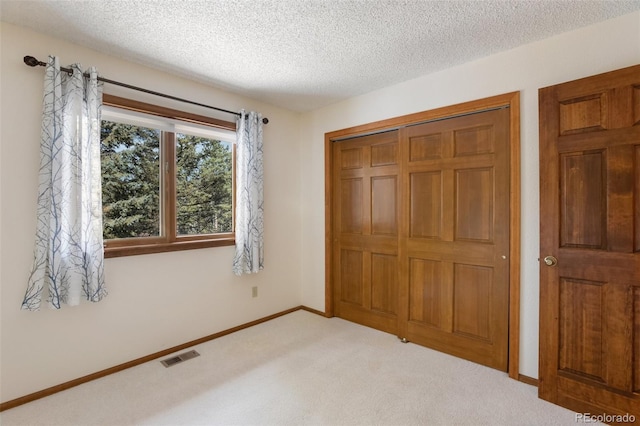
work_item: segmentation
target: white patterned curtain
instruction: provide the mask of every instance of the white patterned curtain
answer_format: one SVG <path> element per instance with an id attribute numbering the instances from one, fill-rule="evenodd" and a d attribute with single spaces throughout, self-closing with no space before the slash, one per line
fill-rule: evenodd
<path id="1" fill-rule="evenodd" d="M 263 149 L 262 132 L 263 124 L 261 114 L 254 112 L 245 113 L 243 109 L 237 121 L 236 174 L 236 215 L 235 232 L 236 248 L 232 271 L 237 275 L 245 273 L 256 273 L 263 268 L 264 259 L 263 224 Z"/>
<path id="2" fill-rule="evenodd" d="M 37 207 L 37 222 L 34 261 L 22 307 L 26 310 L 39 310 L 44 292 L 51 308 L 60 309 L 63 304 L 76 305 L 83 299 L 98 303 L 107 293 L 104 285 L 100 158 L 100 137 L 102 93 L 95 68 L 88 70 L 89 77 L 84 76 L 80 65 L 71 65 L 72 74 L 60 70 L 58 58 L 50 57 L 45 72 L 41 145 L 41 158 Z"/>

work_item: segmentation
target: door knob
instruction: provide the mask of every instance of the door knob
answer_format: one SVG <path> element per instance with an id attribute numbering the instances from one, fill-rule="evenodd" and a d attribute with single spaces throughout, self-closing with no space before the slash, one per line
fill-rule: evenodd
<path id="1" fill-rule="evenodd" d="M 544 259 L 545 264 L 548 266 L 554 266 L 556 265 L 558 261 L 556 257 L 552 256 L 546 256 Z"/>

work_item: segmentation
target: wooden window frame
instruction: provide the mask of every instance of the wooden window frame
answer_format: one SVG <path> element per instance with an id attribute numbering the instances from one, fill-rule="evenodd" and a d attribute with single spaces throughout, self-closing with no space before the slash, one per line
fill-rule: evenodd
<path id="1" fill-rule="evenodd" d="M 176 211 L 176 167 L 168 167 L 168 171 L 162 174 L 163 178 L 160 183 L 161 201 L 161 215 L 162 229 L 165 234 L 155 237 L 138 237 L 104 240 L 104 257 L 108 258 L 186 250 L 235 245 L 235 232 L 181 236 L 177 234 Z M 103 94 L 103 105 L 157 116 L 220 129 L 236 131 L 235 123 L 133 100 L 112 95 Z M 175 163 L 176 153 L 175 133 L 163 131 L 160 143 L 160 164 Z M 235 181 L 236 163 L 235 144 L 232 144 L 232 212 L 233 222 L 235 227 Z"/>

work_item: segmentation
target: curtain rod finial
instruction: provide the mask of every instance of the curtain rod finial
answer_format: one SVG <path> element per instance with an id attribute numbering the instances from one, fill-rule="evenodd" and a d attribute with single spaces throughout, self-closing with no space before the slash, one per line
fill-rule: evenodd
<path id="1" fill-rule="evenodd" d="M 23 60 L 25 64 L 32 67 L 39 66 L 46 66 L 46 63 L 40 61 L 35 58 L 36 57 L 30 56 L 24 56 Z"/>

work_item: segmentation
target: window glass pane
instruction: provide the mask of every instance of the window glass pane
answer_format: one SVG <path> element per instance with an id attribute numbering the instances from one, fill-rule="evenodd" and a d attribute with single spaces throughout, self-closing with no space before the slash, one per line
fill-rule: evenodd
<path id="1" fill-rule="evenodd" d="M 160 130 L 103 120 L 101 131 L 102 200 L 103 204 L 103 234 L 105 239 L 160 236 Z"/>
<path id="2" fill-rule="evenodd" d="M 176 133 L 177 177 L 176 181 L 177 203 L 177 235 L 193 235 L 232 232 L 233 227 L 232 218 L 232 143 L 180 133 Z"/>

